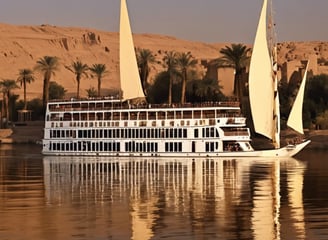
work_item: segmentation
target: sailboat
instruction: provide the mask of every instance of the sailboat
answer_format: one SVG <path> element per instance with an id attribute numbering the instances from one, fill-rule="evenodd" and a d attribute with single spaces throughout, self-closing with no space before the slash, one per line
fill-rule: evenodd
<path id="1" fill-rule="evenodd" d="M 263 4 L 261 12 L 258 26 L 254 43 L 249 72 L 249 94 L 251 110 L 255 131 L 260 134 L 272 140 L 272 142 L 275 147 L 272 153 L 280 155 L 282 152 L 286 152 L 286 156 L 292 156 L 301 151 L 304 147 L 310 143 L 310 140 L 304 141 L 300 143 L 287 146 L 283 148 L 280 147 L 280 123 L 279 100 L 278 88 L 277 69 L 277 52 L 272 35 L 268 40 L 267 23 L 268 0 L 263 0 Z M 308 64 L 295 101 L 288 119 L 287 125 L 303 135 L 302 111 L 305 85 L 307 74 Z M 269 24 L 269 29 L 273 32 L 273 24 L 271 18 Z"/>
<path id="2" fill-rule="evenodd" d="M 122 93 L 122 98 L 107 97 L 84 99 L 74 99 L 58 101 L 51 101 L 47 104 L 42 152 L 44 155 L 77 156 L 143 157 L 182 157 L 190 159 L 198 157 L 240 158 L 247 157 L 280 157 L 293 156 L 307 145 L 309 141 L 296 145 L 279 148 L 279 131 L 273 130 L 273 126 L 279 126 L 279 103 L 275 97 L 276 93 L 277 83 L 272 84 L 272 63 L 266 42 L 266 0 L 264 2 L 251 65 L 250 94 L 261 98 L 251 98 L 252 111 L 257 131 L 269 137 L 273 135 L 278 148 L 268 150 L 254 150 L 251 144 L 250 130 L 246 125 L 246 119 L 241 113 L 239 102 L 221 102 L 171 105 L 167 104 L 146 104 L 139 100 L 145 98 L 140 79 L 129 18 L 126 0 L 121 0 L 120 19 L 120 78 Z M 264 117 L 262 104 L 270 95 L 270 100 L 266 102 L 269 115 Z M 268 80 L 263 86 L 259 79 Z M 276 110 L 275 116 L 272 115 L 272 109 Z M 297 123 L 295 120 L 291 120 L 291 124 Z M 261 113 L 256 114 L 260 107 Z M 298 99 L 302 101 L 302 94 Z M 299 115 L 299 110 L 294 112 Z M 271 122 L 274 117 L 275 123 Z"/>

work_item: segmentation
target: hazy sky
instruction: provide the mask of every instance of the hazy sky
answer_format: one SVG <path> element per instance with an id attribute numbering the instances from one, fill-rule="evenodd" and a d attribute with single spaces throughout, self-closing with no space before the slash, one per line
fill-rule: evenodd
<path id="1" fill-rule="evenodd" d="M 168 35 L 183 39 L 207 42 L 231 42 L 252 43 L 254 38 L 262 0 L 127 0 L 133 33 L 151 33 Z M 5 23 L 23 25 L 33 25 L 48 24 L 60 26 L 68 26 L 87 27 L 114 32 L 118 32 L 119 10 L 119 0 L 0 0 L 0 22 Z M 277 30 L 276 29 L 278 41 L 307 41 L 311 40 L 328 41 L 328 0 L 273 0 Z"/>

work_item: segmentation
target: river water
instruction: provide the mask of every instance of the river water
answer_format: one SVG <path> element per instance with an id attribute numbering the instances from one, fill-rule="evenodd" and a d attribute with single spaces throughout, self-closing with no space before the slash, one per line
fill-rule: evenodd
<path id="1" fill-rule="evenodd" d="M 0 239 L 98 239 L 230 239 L 328 239 L 328 151 L 305 150 L 294 159 L 270 159 L 264 160 L 252 159 L 129 159 L 54 157 L 42 157 L 40 146 L 30 145 L 0 145 Z"/>

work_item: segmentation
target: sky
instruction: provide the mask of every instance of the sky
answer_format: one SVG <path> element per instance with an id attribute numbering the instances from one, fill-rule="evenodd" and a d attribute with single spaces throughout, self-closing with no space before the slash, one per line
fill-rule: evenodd
<path id="1" fill-rule="evenodd" d="M 262 3 L 262 0 L 127 0 L 132 29 L 133 33 L 143 33 L 167 35 L 187 40 L 214 43 L 253 43 L 258 20 Z M 47 24 L 59 26 L 84 27 L 113 32 L 117 32 L 119 27 L 119 0 L 0 0 L 0 23 L 19 25 L 36 25 Z M 278 42 L 291 41 L 328 41 L 328 0 L 273 0 L 274 14 Z"/>

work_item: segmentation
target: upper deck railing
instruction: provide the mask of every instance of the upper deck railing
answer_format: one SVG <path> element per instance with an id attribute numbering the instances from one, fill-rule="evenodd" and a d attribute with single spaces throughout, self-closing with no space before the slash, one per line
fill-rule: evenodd
<path id="1" fill-rule="evenodd" d="M 113 110 L 141 109 L 153 109 L 157 110 L 162 109 L 177 109 L 200 108 L 223 107 L 230 107 L 239 108 L 239 101 L 206 102 L 200 103 L 189 103 L 181 104 L 177 103 L 169 104 L 135 104 L 127 102 L 123 102 L 117 99 L 99 98 L 93 99 L 74 100 L 76 99 L 66 100 L 58 100 L 52 101 L 48 103 L 48 111 L 52 112 L 53 111 L 90 111 Z"/>

